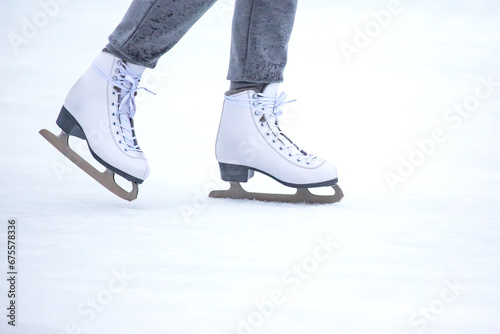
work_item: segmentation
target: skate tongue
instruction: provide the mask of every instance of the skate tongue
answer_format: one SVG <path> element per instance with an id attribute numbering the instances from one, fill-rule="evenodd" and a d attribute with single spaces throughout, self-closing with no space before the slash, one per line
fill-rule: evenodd
<path id="1" fill-rule="evenodd" d="M 279 83 L 269 83 L 264 89 L 262 93 L 267 96 L 273 96 L 273 97 L 277 96 L 277 95 L 279 88 Z"/>
<path id="2" fill-rule="evenodd" d="M 127 62 L 127 66 L 136 74 L 140 76 L 142 76 L 143 72 L 145 71 L 145 67 L 140 65 L 135 64 Z"/>

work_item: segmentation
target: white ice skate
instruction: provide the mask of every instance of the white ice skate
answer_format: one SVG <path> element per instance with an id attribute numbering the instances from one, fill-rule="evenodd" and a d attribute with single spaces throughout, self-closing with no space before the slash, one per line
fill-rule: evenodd
<path id="1" fill-rule="evenodd" d="M 339 202 L 343 196 L 342 191 L 338 185 L 337 170 L 332 164 L 300 149 L 280 130 L 278 123 L 278 116 L 282 113 L 280 107 L 287 103 L 286 94 L 282 93 L 277 96 L 279 84 L 275 83 L 266 86 L 262 93 L 254 90 L 246 90 L 226 93 L 224 105 L 216 143 L 216 156 L 219 163 L 222 180 L 230 182 L 230 189 L 212 191 L 208 196 L 216 198 L 251 199 L 257 200 L 281 202 L 330 203 Z M 253 176 L 255 171 L 262 173 L 289 187 L 298 188 L 295 195 L 255 193 L 246 192 L 241 186 L 240 182 L 246 182 Z M 312 194 L 307 188 L 321 187 L 332 186 L 336 194 L 329 196 Z"/>
<path id="2" fill-rule="evenodd" d="M 138 89 L 146 89 L 138 86 L 140 78 L 146 68 L 138 65 L 129 64 L 106 52 L 102 52 L 87 71 L 71 89 L 64 103 L 56 122 L 61 129 L 60 135 L 56 136 L 47 130 L 42 129 L 39 133 L 61 152 L 79 167 L 113 193 L 122 198 L 130 201 L 137 198 L 138 185 L 144 181 L 149 173 L 149 165 L 137 142 L 133 122 L 136 107 L 134 98 Z M 86 140 L 93 157 L 107 169 L 101 173 L 70 148 L 68 144 L 68 136 L 75 136 Z M 132 182 L 132 190 L 128 192 L 115 183 L 114 174 L 117 174 Z"/>

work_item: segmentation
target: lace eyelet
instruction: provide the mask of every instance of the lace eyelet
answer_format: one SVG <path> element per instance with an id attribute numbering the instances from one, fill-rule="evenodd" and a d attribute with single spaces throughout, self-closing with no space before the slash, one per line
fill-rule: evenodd
<path id="1" fill-rule="evenodd" d="M 271 141 L 274 143 L 276 143 L 276 140 L 274 139 Z"/>
<path id="2" fill-rule="evenodd" d="M 308 165 L 312 164 L 310 162 L 306 162 L 307 166 Z"/>
<path id="3" fill-rule="evenodd" d="M 301 160 L 299 159 L 297 159 L 297 162 L 301 162 Z"/>
<path id="4" fill-rule="evenodd" d="M 268 136 L 270 136 L 270 133 L 268 132 L 265 134 Z"/>
<path id="5" fill-rule="evenodd" d="M 115 81 L 116 81 L 119 79 L 115 76 L 114 76 L 111 78 Z"/>
<path id="6" fill-rule="evenodd" d="M 119 135 L 119 132 L 117 130 L 116 134 Z"/>
<path id="7" fill-rule="evenodd" d="M 254 103 L 253 101 L 253 106 L 258 106 L 259 103 L 256 101 Z"/>
<path id="8" fill-rule="evenodd" d="M 291 158 L 292 154 L 291 153 L 288 154 Z"/>
<path id="9" fill-rule="evenodd" d="M 125 147 L 124 151 L 128 151 Z"/>
<path id="10" fill-rule="evenodd" d="M 254 110 L 254 114 L 257 116 L 260 116 L 260 112 L 261 111 L 257 110 L 255 112 Z"/>
<path id="11" fill-rule="evenodd" d="M 258 94 L 256 93 L 254 93 L 252 97 L 255 99 L 259 98 Z"/>
<path id="12" fill-rule="evenodd" d="M 114 91 L 113 90 L 112 95 L 116 95 L 116 92 Z"/>
<path id="13" fill-rule="evenodd" d="M 112 113 L 112 116 L 115 116 L 115 113 Z"/>
<path id="14" fill-rule="evenodd" d="M 281 150 L 283 150 L 283 147 L 278 148 Z"/>
<path id="15" fill-rule="evenodd" d="M 116 125 L 116 122 L 113 122 L 113 125 Z"/>
<path id="16" fill-rule="evenodd" d="M 121 60 L 117 60 L 117 64 L 121 66 L 123 64 Z"/>
<path id="17" fill-rule="evenodd" d="M 120 140 L 119 143 L 120 144 L 123 142 Z"/>
<path id="18" fill-rule="evenodd" d="M 260 127 L 264 127 L 264 123 L 259 124 L 262 126 Z"/>
<path id="19" fill-rule="evenodd" d="M 115 73 L 120 73 L 120 69 L 119 68 L 115 68 Z"/>
<path id="20" fill-rule="evenodd" d="M 116 104 L 113 102 L 112 105 L 113 106 Z"/>

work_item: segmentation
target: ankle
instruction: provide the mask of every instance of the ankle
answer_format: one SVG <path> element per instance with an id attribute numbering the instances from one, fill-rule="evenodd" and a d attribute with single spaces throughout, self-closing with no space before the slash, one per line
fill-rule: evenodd
<path id="1" fill-rule="evenodd" d="M 259 92 L 263 92 L 264 88 L 269 84 L 267 83 L 258 83 L 254 82 L 238 81 L 231 81 L 230 86 L 230 90 L 232 91 L 236 90 L 253 89 Z"/>

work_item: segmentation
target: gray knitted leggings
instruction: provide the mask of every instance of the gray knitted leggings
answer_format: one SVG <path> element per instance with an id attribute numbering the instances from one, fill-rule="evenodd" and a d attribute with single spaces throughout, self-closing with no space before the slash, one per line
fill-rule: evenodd
<path id="1" fill-rule="evenodd" d="M 235 81 L 263 83 L 279 82 L 283 81 L 283 73 L 287 59 L 287 47 L 294 21 L 297 4 L 297 0 L 236 0 L 232 28 L 231 53 L 227 80 Z M 109 38 L 108 50 L 125 60 L 151 68 L 155 66 L 160 57 L 171 49 L 194 24 L 217 0 L 134 0 L 123 19 Z"/>

